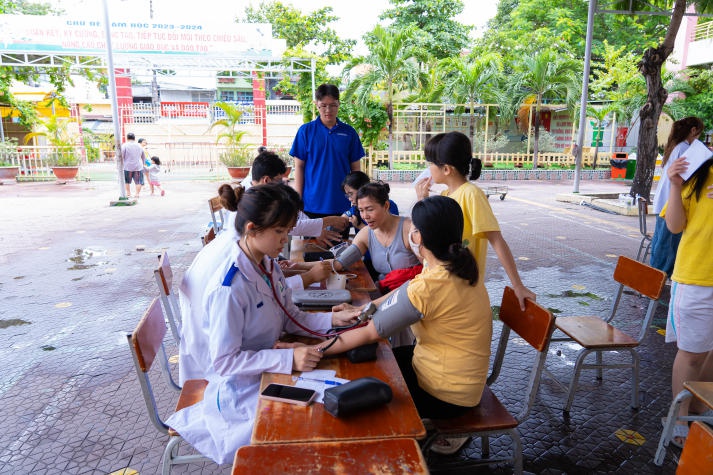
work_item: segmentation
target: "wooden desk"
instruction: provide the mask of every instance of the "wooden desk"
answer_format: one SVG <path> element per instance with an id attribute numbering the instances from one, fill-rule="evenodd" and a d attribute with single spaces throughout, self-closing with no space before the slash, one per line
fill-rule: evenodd
<path id="1" fill-rule="evenodd" d="M 353 265 L 348 271 L 339 272 L 345 274 L 356 274 L 356 278 L 348 279 L 346 289 L 351 291 L 364 292 L 369 293 L 377 290 L 376 286 L 362 260 Z M 325 250 L 316 246 L 313 240 L 307 240 L 300 237 L 294 237 L 291 242 L 290 251 L 290 260 L 297 262 L 304 262 L 304 252 L 317 252 Z"/>
<path id="2" fill-rule="evenodd" d="M 688 382 L 683 383 L 684 388 L 691 392 L 693 396 L 697 397 L 700 400 L 705 404 L 711 409 L 713 409 L 713 382 L 693 381 Z"/>
<path id="3" fill-rule="evenodd" d="M 275 444 L 259 446 L 244 446 L 236 452 L 232 475 L 252 475 L 256 473 L 263 475 L 272 475 L 295 474 L 316 475 L 337 474 L 341 475 L 364 474 L 428 474 L 428 469 L 417 442 L 413 439 L 386 439 L 354 442 L 333 442 L 298 444 Z"/>
<path id="4" fill-rule="evenodd" d="M 258 403 L 256 419 L 252 435 L 251 444 L 323 442 L 395 438 L 423 438 L 426 433 L 396 361 L 387 343 L 383 340 L 378 344 L 377 361 L 353 364 L 345 357 L 325 358 L 318 364 L 318 369 L 334 369 L 338 377 L 352 380 L 367 376 L 373 376 L 389 384 L 393 393 L 393 400 L 385 405 L 342 418 L 336 418 L 325 411 L 323 404 L 315 403 L 306 407 L 260 399 Z M 268 373 L 262 373 L 261 390 L 269 383 L 293 385 L 291 375 Z"/>

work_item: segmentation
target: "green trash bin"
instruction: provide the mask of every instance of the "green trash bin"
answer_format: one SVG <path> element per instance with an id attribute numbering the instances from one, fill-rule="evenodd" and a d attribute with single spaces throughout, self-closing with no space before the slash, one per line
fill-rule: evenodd
<path id="1" fill-rule="evenodd" d="M 635 175 L 636 167 L 636 159 L 627 159 L 626 172 L 625 178 L 628 179 L 633 179 Z"/>

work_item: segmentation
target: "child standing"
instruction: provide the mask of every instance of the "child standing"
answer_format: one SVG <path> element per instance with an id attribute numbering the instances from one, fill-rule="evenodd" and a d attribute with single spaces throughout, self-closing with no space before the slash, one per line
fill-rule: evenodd
<path id="1" fill-rule="evenodd" d="M 665 272 L 670 277 L 674 267 L 678 247 L 681 237 L 680 233 L 673 234 L 667 229 L 665 219 L 660 214 L 669 198 L 669 179 L 667 175 L 667 171 L 670 164 L 683 155 L 690 145 L 702 133 L 704 126 L 702 120 L 696 117 L 687 117 L 673 123 L 672 129 L 664 149 L 662 164 L 662 175 L 657 188 L 653 202 L 653 211 L 656 216 L 656 224 L 651 244 L 651 252 L 650 265 Z"/>
<path id="2" fill-rule="evenodd" d="M 149 176 L 149 181 L 151 188 L 151 195 L 154 195 L 154 189 L 160 190 L 160 195 L 164 196 L 166 191 L 162 189 L 159 178 L 161 169 L 160 166 L 160 158 L 154 155 L 151 159 L 151 164 L 147 163 L 148 166 L 144 167 Z"/>
<path id="3" fill-rule="evenodd" d="M 496 219 L 483 191 L 468 180 L 469 169 L 473 168 L 470 178 L 476 180 L 480 173 L 479 163 L 472 161 L 472 146 L 469 138 L 460 132 L 439 133 L 428 141 L 424 150 L 425 157 L 429 164 L 430 177 L 424 178 L 416 183 L 416 189 L 419 200 L 423 199 L 429 195 L 429 189 L 432 182 L 447 185 L 448 189 L 441 193 L 457 201 L 461 207 L 464 217 L 463 244 L 469 248 L 478 264 L 479 274 L 484 280 L 487 249 L 487 244 L 490 243 L 510 280 L 523 310 L 525 306 L 524 300 L 528 298 L 534 301 L 536 297 L 532 291 L 523 285 L 510 249 L 503 237 Z"/>
<path id="4" fill-rule="evenodd" d="M 685 183 L 680 174 L 685 172 L 689 165 L 684 155 L 671 162 L 667 172 L 670 183 L 670 193 L 667 206 L 663 211 L 668 229 L 673 233 L 682 232 L 672 276 L 672 283 L 666 332 L 666 342 L 676 342 L 678 349 L 672 369 L 672 389 L 674 398 L 682 389 L 684 381 L 713 381 L 713 282 L 713 255 L 710 251 L 710 246 L 713 241 L 713 159 L 706 160 Z M 672 444 L 682 446 L 688 434 L 688 424 L 681 420 L 674 428 Z M 704 410 L 688 399 L 681 404 L 679 416 L 687 416 L 690 408 Z"/>

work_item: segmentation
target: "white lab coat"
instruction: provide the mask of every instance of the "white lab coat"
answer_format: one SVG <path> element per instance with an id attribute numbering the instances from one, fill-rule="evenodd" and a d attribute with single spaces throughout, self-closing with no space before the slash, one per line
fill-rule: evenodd
<path id="1" fill-rule="evenodd" d="M 200 301 L 190 301 L 191 313 L 184 316 L 179 357 L 179 370 L 183 380 L 196 372 L 209 381 L 203 401 L 178 412 L 168 419 L 167 423 L 200 452 L 219 463 L 230 462 L 239 447 L 248 444 L 254 422 L 260 377 L 263 372 L 290 373 L 292 369 L 293 349 L 271 349 L 283 331 L 299 334 L 306 334 L 287 317 L 277 304 L 272 291 L 266 280 L 236 243 L 230 254 L 224 256 L 221 263 L 213 263 L 213 270 L 199 266 L 195 270 L 197 275 L 208 276 L 204 290 L 189 287 L 184 290 L 186 298 L 200 296 Z M 263 263 L 276 287 L 276 292 L 284 307 L 307 328 L 324 331 L 331 326 L 331 313 L 303 313 L 292 303 L 291 292 L 277 263 L 266 256 Z M 232 278 L 225 279 L 234 263 L 237 268 Z"/>

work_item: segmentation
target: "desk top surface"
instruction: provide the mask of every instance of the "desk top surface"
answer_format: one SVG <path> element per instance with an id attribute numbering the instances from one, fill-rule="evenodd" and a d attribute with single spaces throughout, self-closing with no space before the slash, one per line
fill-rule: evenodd
<path id="1" fill-rule="evenodd" d="M 252 436 L 252 444 L 292 443 L 401 438 L 423 438 L 426 432 L 392 352 L 385 340 L 379 342 L 376 361 L 354 364 L 344 357 L 323 358 L 317 369 L 336 369 L 336 376 L 352 380 L 370 375 L 389 384 L 393 393 L 393 400 L 385 405 L 341 418 L 337 418 L 327 413 L 322 403 L 315 403 L 306 407 L 259 399 L 256 420 Z M 270 373 L 262 373 L 261 390 L 268 384 L 275 383 L 293 385 L 291 375 Z"/>
<path id="2" fill-rule="evenodd" d="M 258 472 L 262 475 L 303 474 L 315 475 L 338 474 L 349 475 L 359 473 L 407 473 L 416 475 L 428 473 L 427 466 L 417 442 L 412 438 L 361 441 L 331 442 L 296 444 L 274 444 L 258 446 L 244 446 L 236 452 L 232 475 L 251 475 Z"/>
<path id="3" fill-rule="evenodd" d="M 683 386 L 691 392 L 695 396 L 703 402 L 709 407 L 713 410 L 713 382 L 693 381 L 691 382 L 684 382 Z"/>

